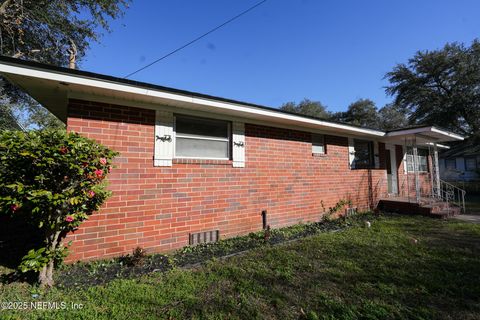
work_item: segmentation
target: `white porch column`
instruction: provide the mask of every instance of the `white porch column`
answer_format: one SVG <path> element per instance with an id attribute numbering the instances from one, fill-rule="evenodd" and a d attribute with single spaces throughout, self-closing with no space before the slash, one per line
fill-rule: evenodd
<path id="1" fill-rule="evenodd" d="M 438 154 L 438 150 L 437 145 L 435 142 L 433 145 L 433 157 L 432 162 L 434 162 L 432 170 L 432 178 L 433 176 L 432 182 L 432 186 L 434 186 L 435 190 L 435 194 L 432 195 L 435 197 L 440 198 L 441 196 L 440 174 L 439 169 Z"/>
<path id="2" fill-rule="evenodd" d="M 416 139 L 414 139 L 412 148 L 413 150 L 413 166 L 415 181 L 415 186 L 416 196 L 417 202 L 420 201 L 421 194 L 420 191 L 420 185 L 418 169 L 418 151 L 416 143 Z"/>

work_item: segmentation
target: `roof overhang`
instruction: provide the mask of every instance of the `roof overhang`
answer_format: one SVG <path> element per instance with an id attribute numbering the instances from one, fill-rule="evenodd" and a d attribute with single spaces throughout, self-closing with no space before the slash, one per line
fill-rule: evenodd
<path id="1" fill-rule="evenodd" d="M 421 127 L 390 131 L 386 133 L 385 138 L 386 140 L 400 144 L 405 143 L 406 140 L 410 140 L 414 139 L 417 144 L 423 144 L 428 145 L 433 143 L 438 145 L 438 143 L 442 142 L 446 142 L 464 140 L 464 137 L 446 130 L 438 128 L 434 126 L 424 126 L 426 127 Z"/>
<path id="2" fill-rule="evenodd" d="M 130 106 L 154 109 L 170 108 L 178 112 L 198 111 L 250 120 L 272 126 L 278 125 L 328 133 L 361 137 L 390 142 L 400 140 L 406 135 L 422 134 L 433 139 L 425 142 L 463 140 L 463 137 L 431 127 L 427 130 L 417 129 L 388 132 L 321 120 L 314 118 L 289 113 L 273 108 L 217 97 L 118 78 L 88 72 L 56 67 L 43 64 L 4 57 L 0 57 L 0 74 L 29 94 L 64 122 L 66 121 L 68 101 L 71 98 L 102 102 L 113 101 Z"/>

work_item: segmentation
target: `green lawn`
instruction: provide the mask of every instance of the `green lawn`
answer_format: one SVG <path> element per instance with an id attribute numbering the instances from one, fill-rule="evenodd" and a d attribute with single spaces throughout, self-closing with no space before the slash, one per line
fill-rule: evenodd
<path id="1" fill-rule="evenodd" d="M 54 289 L 36 299 L 41 301 L 79 303 L 84 305 L 82 310 L 0 312 L 0 319 L 240 319 L 480 319 L 480 226 L 457 221 L 444 221 L 421 217 L 385 216 L 372 222 L 372 228 L 354 227 L 341 232 L 322 234 L 286 244 L 255 249 L 244 255 L 213 261 L 195 270 L 174 270 L 164 274 L 153 274 L 134 280 L 117 280 L 106 285 L 82 289 Z M 31 301 L 31 286 L 15 283 L 0 285 L 0 301 Z"/>

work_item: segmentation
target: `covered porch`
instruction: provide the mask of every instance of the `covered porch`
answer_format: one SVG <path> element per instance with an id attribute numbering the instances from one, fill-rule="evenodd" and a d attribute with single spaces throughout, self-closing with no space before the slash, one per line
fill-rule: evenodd
<path id="1" fill-rule="evenodd" d="M 407 213 L 421 214 L 444 218 L 465 212 L 465 191 L 440 179 L 438 159 L 438 150 L 444 148 L 450 148 L 442 143 L 459 140 L 464 140 L 462 136 L 434 127 L 419 127 L 390 131 L 386 135 L 386 191 L 379 197 L 378 208 L 383 210 Z"/>

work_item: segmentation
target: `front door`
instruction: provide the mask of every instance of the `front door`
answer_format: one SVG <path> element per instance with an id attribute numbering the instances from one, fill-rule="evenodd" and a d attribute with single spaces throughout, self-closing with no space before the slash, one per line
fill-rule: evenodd
<path id="1" fill-rule="evenodd" d="M 387 148 L 386 151 L 386 163 L 387 179 L 387 183 L 388 193 L 391 194 L 398 194 L 397 170 L 396 163 L 395 151 L 394 148 Z"/>

